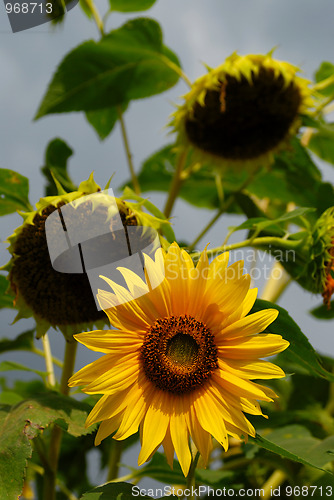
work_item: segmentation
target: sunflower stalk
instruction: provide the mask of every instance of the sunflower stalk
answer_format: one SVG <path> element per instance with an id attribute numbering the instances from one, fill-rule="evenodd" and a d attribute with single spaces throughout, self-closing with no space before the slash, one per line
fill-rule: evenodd
<path id="1" fill-rule="evenodd" d="M 112 445 L 110 451 L 108 467 L 108 472 L 107 479 L 108 483 L 110 481 L 116 480 L 118 477 L 119 471 L 120 461 L 124 446 L 124 442 L 123 441 L 113 440 Z"/>
<path id="2" fill-rule="evenodd" d="M 52 429 L 47 458 L 49 466 L 45 471 L 43 489 L 43 498 L 50 500 L 55 500 L 56 496 L 57 472 L 62 436 L 62 429 L 56 425 Z M 77 346 L 77 341 L 66 341 L 64 363 L 59 390 L 62 395 L 68 395 L 69 391 L 68 380 L 73 373 Z"/>
<path id="3" fill-rule="evenodd" d="M 194 492 L 195 488 L 195 473 L 198 462 L 200 455 L 200 454 L 197 450 L 194 458 L 192 455 L 192 459 L 190 467 L 189 472 L 186 479 L 186 488 L 190 490 L 190 495 L 186 498 L 189 498 L 189 500 L 194 500 L 195 496 L 193 492 Z"/>
<path id="4" fill-rule="evenodd" d="M 181 175 L 185 165 L 188 153 L 188 148 L 186 148 L 180 154 L 178 158 L 174 175 L 166 204 L 164 209 L 164 213 L 167 218 L 169 217 L 172 211 L 175 202 L 180 190 L 183 180 L 182 175 Z"/>
<path id="5" fill-rule="evenodd" d="M 284 482 L 286 478 L 286 474 L 281 470 L 277 469 L 279 470 L 274 471 L 273 473 L 265 483 L 262 488 L 264 492 L 263 496 L 261 497 L 265 500 L 269 500 L 271 498 L 273 490 L 277 488 Z"/>
<path id="6" fill-rule="evenodd" d="M 56 383 L 53 361 L 50 344 L 49 340 L 48 335 L 46 332 L 45 334 L 42 338 L 44 353 L 46 367 L 48 384 L 50 387 L 54 387 Z"/>
<path id="7" fill-rule="evenodd" d="M 261 299 L 276 303 L 289 284 L 291 283 L 292 279 L 284 269 L 281 264 L 276 260 L 272 268 L 270 278 L 266 283 L 263 291 L 261 297 Z"/>
<path id="8" fill-rule="evenodd" d="M 138 179 L 134 169 L 132 158 L 132 154 L 130 149 L 128 137 L 123 116 L 123 114 L 120 104 L 117 107 L 117 113 L 121 128 L 121 132 L 127 159 L 128 164 L 134 189 L 136 194 L 139 195 L 141 191 Z"/>

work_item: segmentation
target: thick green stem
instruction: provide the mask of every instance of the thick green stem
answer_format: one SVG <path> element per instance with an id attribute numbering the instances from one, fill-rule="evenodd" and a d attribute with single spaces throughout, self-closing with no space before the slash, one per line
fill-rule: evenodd
<path id="1" fill-rule="evenodd" d="M 56 496 L 56 489 L 58 461 L 59 457 L 62 436 L 62 432 L 61 428 L 54 424 L 51 434 L 48 455 L 48 461 L 49 467 L 45 470 L 43 490 L 43 499 L 48 500 L 55 500 Z M 59 391 L 66 396 L 69 393 L 68 380 L 73 373 L 77 346 L 77 342 L 73 340 L 70 342 L 66 342 L 65 351 L 64 362 L 60 385 Z"/>
<path id="2" fill-rule="evenodd" d="M 185 165 L 186 160 L 188 153 L 188 148 L 186 148 L 180 154 L 178 158 L 174 175 L 168 197 L 166 203 L 164 211 L 165 216 L 168 218 L 170 215 L 176 199 L 182 184 L 183 180 L 181 175 Z"/>
<path id="3" fill-rule="evenodd" d="M 117 107 L 117 112 L 121 127 L 121 131 L 125 150 L 127 159 L 128 166 L 130 171 L 132 181 L 135 193 L 140 196 L 140 187 L 138 179 L 135 172 L 130 148 L 129 143 L 122 110 L 119 104 Z"/>
<path id="4" fill-rule="evenodd" d="M 113 440 L 112 445 L 110 451 L 108 468 L 108 472 L 107 481 L 111 481 L 117 479 L 119 471 L 120 460 L 124 445 L 124 442 L 122 441 Z"/>
<path id="5" fill-rule="evenodd" d="M 189 471 L 186 480 L 186 488 L 190 490 L 190 495 L 186 497 L 188 498 L 186 499 L 193 500 L 194 500 L 195 496 L 193 493 L 195 489 L 195 473 L 200 454 L 197 450 L 195 457 L 193 457 L 191 463 Z"/>
<path id="6" fill-rule="evenodd" d="M 42 337 L 44 352 L 45 361 L 47 374 L 47 380 L 50 387 L 54 387 L 56 383 L 55 375 L 54 370 L 53 361 L 50 344 L 49 340 L 48 335 L 46 332 Z"/>

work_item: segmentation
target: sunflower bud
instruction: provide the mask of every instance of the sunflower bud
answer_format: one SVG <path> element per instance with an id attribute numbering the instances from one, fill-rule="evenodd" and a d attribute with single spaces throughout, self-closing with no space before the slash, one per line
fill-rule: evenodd
<path id="1" fill-rule="evenodd" d="M 291 276 L 295 280 L 304 288 L 313 293 L 322 294 L 324 299 L 324 303 L 329 309 L 331 296 L 334 292 L 334 281 L 333 277 L 334 265 L 334 206 L 324 212 L 317 221 L 309 232 L 304 238 L 301 246 L 284 254 L 287 258 L 282 259 L 281 263 Z"/>
<path id="2" fill-rule="evenodd" d="M 248 167 L 272 164 L 274 154 L 287 146 L 291 137 L 296 134 L 301 124 L 300 115 L 305 114 L 313 104 L 307 80 L 296 76 L 299 69 L 291 64 L 273 59 L 271 54 L 240 56 L 234 53 L 221 65 L 208 71 L 208 73 L 195 81 L 189 93 L 184 96 L 184 102 L 174 114 L 171 124 L 178 135 L 179 144 L 191 146 L 196 152 L 198 161 L 213 161 L 218 167 L 231 166 Z"/>

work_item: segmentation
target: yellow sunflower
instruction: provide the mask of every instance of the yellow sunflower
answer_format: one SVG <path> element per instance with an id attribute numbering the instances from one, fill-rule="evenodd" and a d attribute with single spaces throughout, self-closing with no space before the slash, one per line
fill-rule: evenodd
<path id="1" fill-rule="evenodd" d="M 162 443 L 168 462 L 172 467 L 174 451 L 186 476 L 191 462 L 190 437 L 206 464 L 212 447 L 212 435 L 227 451 L 228 435 L 239 438 L 255 435 L 255 430 L 244 414 L 263 415 L 258 401 L 272 401 L 276 394 L 270 389 L 250 380 L 284 377 L 284 373 L 278 366 L 258 358 L 278 354 L 290 344 L 279 335 L 259 334 L 279 315 L 276 309 L 268 309 L 247 316 L 255 301 L 257 289 L 250 289 L 250 276 L 243 274 L 243 261 L 238 262 L 228 267 L 228 253 L 219 256 L 209 265 L 205 250 L 195 268 L 190 256 L 174 242 L 166 254 L 162 249 L 156 250 L 155 261 L 145 255 L 146 283 L 126 268 L 119 268 L 129 289 L 118 285 L 107 278 L 103 278 L 115 292 L 99 291 L 98 298 L 111 323 L 117 329 L 81 333 L 74 336 L 78 341 L 93 350 L 107 354 L 77 372 L 69 381 L 70 386 L 81 385 L 86 394 L 103 394 L 87 418 L 86 426 L 102 420 L 95 441 L 96 446 L 105 438 L 116 431 L 115 440 L 124 440 L 140 428 L 141 448 L 138 465 L 148 461 Z M 142 294 L 137 300 L 132 298 Z"/>
<path id="2" fill-rule="evenodd" d="M 298 130 L 301 124 L 300 115 L 307 113 L 314 106 L 308 81 L 297 76 L 299 69 L 287 62 L 275 60 L 271 53 L 264 55 L 249 55 L 243 56 L 233 53 L 223 64 L 213 69 L 209 69 L 208 73 L 195 81 L 189 93 L 184 96 L 184 102 L 173 115 L 171 125 L 178 134 L 178 144 L 191 146 L 195 151 L 197 160 L 201 162 L 212 162 L 219 167 L 232 166 L 265 166 L 272 163 L 274 154 L 288 145 L 290 139 Z"/>

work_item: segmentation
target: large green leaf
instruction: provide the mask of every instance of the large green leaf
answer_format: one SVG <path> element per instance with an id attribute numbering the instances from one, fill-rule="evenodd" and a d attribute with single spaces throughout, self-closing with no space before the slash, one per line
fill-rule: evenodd
<path id="1" fill-rule="evenodd" d="M 6 169 L 0 169 L 0 216 L 12 213 L 18 210 L 25 210 L 23 211 L 31 210 L 28 197 L 29 189 L 29 182 L 26 177 L 12 170 Z"/>
<path id="2" fill-rule="evenodd" d="M 46 393 L 21 402 L 14 406 L 8 406 L 0 405 L 0 478 L 6 478 L 6 481 L 0 481 L 0 498 L 5 500 L 16 500 L 21 493 L 27 460 L 32 454 L 31 440 L 52 423 L 58 423 L 73 436 L 79 436 L 91 432 L 92 428 L 86 430 L 84 424 L 90 407 L 71 398 L 55 393 Z"/>
<path id="3" fill-rule="evenodd" d="M 116 483 L 107 483 L 103 485 L 99 486 L 88 492 L 83 495 L 80 500 L 132 500 L 136 497 L 146 500 L 153 498 L 145 494 L 143 489 L 136 485 L 129 484 L 124 482 L 118 482 Z M 170 498 L 177 498 L 174 496 L 165 496 L 161 498 L 160 496 L 161 500 L 166 500 Z M 146 488 L 146 492 L 150 492 L 150 488 Z M 154 491 L 152 487 L 152 494 L 154 494 Z"/>
<path id="4" fill-rule="evenodd" d="M 330 436 L 323 440 L 318 439 L 312 436 L 310 432 L 305 427 L 298 425 L 290 425 L 272 431 L 264 436 L 257 434 L 255 438 L 250 438 L 250 441 L 265 449 L 288 459 L 323 470 L 323 468 L 327 463 L 332 461 L 332 454 L 334 447 L 334 436 Z"/>
<path id="5" fill-rule="evenodd" d="M 282 337 L 290 342 L 290 346 L 284 352 L 284 357 L 291 360 L 304 368 L 310 373 L 315 376 L 325 378 L 330 381 L 334 382 L 334 375 L 326 370 L 321 364 L 319 357 L 305 335 L 304 335 L 299 327 L 290 316 L 286 310 L 279 306 L 265 300 L 257 299 L 251 313 L 270 308 L 274 308 L 278 310 L 279 314 L 276 320 L 268 327 L 268 331 L 275 334 L 280 334 Z"/>
<path id="6" fill-rule="evenodd" d="M 57 194 L 57 188 L 53 176 L 56 178 L 67 191 L 75 191 L 76 187 L 71 180 L 67 171 L 67 165 L 68 159 L 73 155 L 73 151 L 66 143 L 66 142 L 59 138 L 54 138 L 47 146 L 45 156 L 45 164 L 41 169 L 42 173 L 48 179 L 48 183 L 45 189 L 45 194 L 48 196 L 52 196 Z"/>
<path id="7" fill-rule="evenodd" d="M 176 84 L 179 78 L 179 73 L 174 68 L 179 65 L 176 55 L 162 44 L 162 34 L 159 24 L 153 20 L 144 18 L 138 18 L 128 22 L 120 28 L 113 31 L 98 42 L 88 41 L 76 48 L 65 57 L 58 68 L 43 99 L 36 116 L 37 119 L 47 114 L 76 111 L 95 111 L 128 102 L 132 99 L 138 99 L 147 97 L 163 92 Z"/>
<path id="8" fill-rule="evenodd" d="M 26 350 L 30 351 L 34 348 L 34 344 L 33 340 L 35 331 L 34 329 L 24 332 L 13 339 L 9 339 L 3 338 L 0 341 L 0 353 L 6 352 L 14 350 Z"/>
<path id="9" fill-rule="evenodd" d="M 86 117 L 88 121 L 96 131 L 100 139 L 103 140 L 110 134 L 114 127 L 118 119 L 118 113 L 117 106 L 112 106 L 112 107 L 99 110 L 95 111 L 90 111 L 86 113 Z M 128 103 L 124 103 L 120 106 L 123 113 L 128 107 Z"/>
<path id="10" fill-rule="evenodd" d="M 147 10 L 152 7 L 156 0 L 109 0 L 111 10 L 122 12 L 134 12 Z"/>

